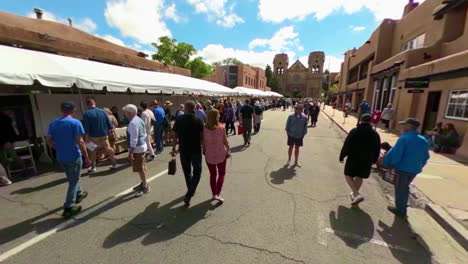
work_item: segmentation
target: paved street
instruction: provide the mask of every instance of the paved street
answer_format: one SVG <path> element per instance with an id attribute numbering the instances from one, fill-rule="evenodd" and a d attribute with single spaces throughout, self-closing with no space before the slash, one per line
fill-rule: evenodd
<path id="1" fill-rule="evenodd" d="M 313 264 L 340 263 L 429 263 L 429 256 L 411 235 L 406 223 L 396 219 L 385 209 L 388 202 L 377 181 L 371 178 L 364 183 L 363 190 L 366 200 L 359 209 L 350 209 L 349 190 L 342 175 L 343 167 L 337 160 L 345 134 L 322 114 L 317 127 L 309 129 L 302 155 L 302 168 L 289 168 L 285 166 L 287 149 L 284 125 L 289 112 L 267 111 L 261 133 L 253 137 L 252 146 L 246 149 L 241 148 L 241 136 L 229 137 L 234 156 L 228 163 L 228 172 L 222 195 L 227 202 L 218 207 L 211 200 L 208 171 L 205 165 L 200 185 L 189 209 L 182 209 L 185 185 L 180 166 L 177 175 L 171 176 L 165 173 L 169 159 L 168 149 L 154 161 L 148 164 L 152 191 L 136 200 L 128 190 L 138 182 L 137 175 L 126 165 L 117 173 L 111 173 L 101 166 L 96 174 L 82 177 L 82 185 L 91 194 L 82 204 L 86 210 L 75 219 L 65 222 L 60 217 L 66 185 L 62 173 L 54 173 L 1 188 L 0 197 L 0 261 L 10 264 L 53 263 L 140 263 L 309 263 Z M 120 156 L 121 164 L 126 164 L 125 155 Z"/>

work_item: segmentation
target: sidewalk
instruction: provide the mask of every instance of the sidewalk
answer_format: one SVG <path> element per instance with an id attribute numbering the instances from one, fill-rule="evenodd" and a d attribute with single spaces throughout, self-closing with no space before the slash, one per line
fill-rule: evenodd
<path id="1" fill-rule="evenodd" d="M 430 153 L 431 157 L 428 163 L 425 167 L 422 173 L 418 175 L 413 184 L 429 198 L 433 202 L 445 208 L 450 214 L 464 225 L 468 230 L 468 160 L 458 156 L 452 155 L 435 153 L 431 151 Z M 347 133 L 357 125 L 357 117 L 351 115 L 345 118 L 343 112 L 338 110 L 333 110 L 331 106 L 327 106 L 322 111 Z M 393 146 L 399 138 L 396 133 L 387 132 L 377 127 L 377 132 L 380 134 L 382 142 L 388 141 Z"/>

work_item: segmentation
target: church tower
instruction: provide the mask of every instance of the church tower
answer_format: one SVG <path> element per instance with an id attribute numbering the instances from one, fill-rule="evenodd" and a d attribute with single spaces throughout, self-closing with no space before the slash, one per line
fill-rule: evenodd
<path id="1" fill-rule="evenodd" d="M 274 59 L 273 64 L 273 74 L 278 76 L 279 77 L 287 73 L 289 63 L 289 59 L 287 54 L 281 53 L 283 54 L 277 54 Z"/>
<path id="2" fill-rule="evenodd" d="M 309 65 L 309 72 L 313 73 L 318 74 L 322 77 L 324 64 L 325 58 L 325 53 L 320 51 L 310 52 L 309 57 L 308 63 Z"/>

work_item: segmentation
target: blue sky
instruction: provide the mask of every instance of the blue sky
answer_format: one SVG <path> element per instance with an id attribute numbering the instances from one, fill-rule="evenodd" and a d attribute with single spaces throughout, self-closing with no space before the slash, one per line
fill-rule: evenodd
<path id="1" fill-rule="evenodd" d="M 193 44 L 205 61 L 212 62 L 228 57 L 235 57 L 244 62 L 262 67 L 272 63 L 274 54 L 283 52 L 290 54 L 290 65 L 298 58 L 306 64 L 308 52 L 320 50 L 326 53 L 326 67 L 339 72 L 339 65 L 345 51 L 361 45 L 384 18 L 399 18 L 408 0 L 238 0 L 85 0 L 75 1 L 53 0 L 1 0 L 0 10 L 26 16 L 32 16 L 32 10 L 36 7 L 45 11 L 44 18 L 64 23 L 68 17 L 72 18 L 74 26 L 118 44 L 150 53 L 155 52 L 150 43 L 155 42 L 160 36 L 169 35 L 181 41 Z"/>

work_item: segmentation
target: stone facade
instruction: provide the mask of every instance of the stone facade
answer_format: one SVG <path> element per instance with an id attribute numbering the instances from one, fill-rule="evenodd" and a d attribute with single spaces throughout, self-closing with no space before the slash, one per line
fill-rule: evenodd
<path id="1" fill-rule="evenodd" d="M 278 78 L 283 95 L 288 95 L 292 97 L 308 97 L 315 98 L 320 97 L 325 56 L 324 52 L 317 51 L 309 54 L 308 67 L 305 66 L 298 60 L 289 67 L 289 58 L 287 54 L 277 54 L 274 59 L 273 64 L 273 74 Z"/>
<path id="2" fill-rule="evenodd" d="M 263 91 L 267 91 L 266 83 L 265 70 L 258 67 L 254 67 L 246 65 L 225 65 L 221 66 L 217 66 L 212 75 L 204 79 L 213 82 L 232 88 L 239 87 L 237 86 L 243 87 L 262 90 Z"/>

